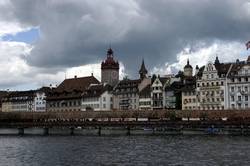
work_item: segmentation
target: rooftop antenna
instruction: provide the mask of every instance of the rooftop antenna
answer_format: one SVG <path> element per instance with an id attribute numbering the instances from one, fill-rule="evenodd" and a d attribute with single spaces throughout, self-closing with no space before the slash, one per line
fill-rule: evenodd
<path id="1" fill-rule="evenodd" d="M 94 68 L 92 64 L 91 69 L 91 76 L 95 75 L 94 74 Z"/>

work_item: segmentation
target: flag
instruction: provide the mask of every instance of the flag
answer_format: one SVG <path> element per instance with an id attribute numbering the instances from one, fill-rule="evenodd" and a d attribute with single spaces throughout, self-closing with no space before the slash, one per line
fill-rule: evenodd
<path id="1" fill-rule="evenodd" d="M 249 40 L 246 44 L 247 51 L 250 47 L 250 42 Z"/>

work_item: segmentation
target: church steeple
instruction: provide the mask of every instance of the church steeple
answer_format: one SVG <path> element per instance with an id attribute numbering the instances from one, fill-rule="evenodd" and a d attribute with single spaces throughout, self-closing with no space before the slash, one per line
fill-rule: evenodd
<path id="1" fill-rule="evenodd" d="M 141 67 L 139 71 L 140 77 L 140 79 L 142 79 L 146 77 L 148 72 L 145 66 L 144 59 L 142 61 Z"/>

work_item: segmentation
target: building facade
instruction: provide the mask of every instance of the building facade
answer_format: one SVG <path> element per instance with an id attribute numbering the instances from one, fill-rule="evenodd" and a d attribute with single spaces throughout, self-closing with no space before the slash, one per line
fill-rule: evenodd
<path id="1" fill-rule="evenodd" d="M 42 88 L 37 90 L 23 91 L 17 91 L 9 92 L 6 96 L 2 98 L 2 111 L 5 112 L 42 112 L 46 111 L 46 97 L 48 92 L 50 88 L 46 87 L 44 87 Z"/>
<path id="2" fill-rule="evenodd" d="M 159 76 L 154 76 L 152 77 L 151 94 L 152 104 L 151 102 L 152 108 L 153 110 L 158 109 L 163 109 L 164 107 L 164 85 L 165 83 L 168 79 L 169 78 L 161 77 L 158 75 Z"/>
<path id="3" fill-rule="evenodd" d="M 140 79 L 136 80 L 131 80 L 126 78 L 122 80 L 115 86 L 113 93 L 113 99 L 114 109 L 123 110 L 138 110 L 139 106 L 139 93 L 138 86 L 141 80 Z"/>
<path id="4" fill-rule="evenodd" d="M 250 55 L 247 61 L 241 61 L 241 62 L 237 60 L 236 63 L 232 64 L 227 81 L 227 102 L 227 108 L 230 109 L 249 109 L 250 103 L 249 96 L 250 98 Z"/>
<path id="5" fill-rule="evenodd" d="M 93 76 L 86 77 L 82 77 L 78 78 L 75 76 L 74 78 L 66 79 L 57 87 L 52 90 L 48 95 L 47 100 L 46 98 L 47 104 L 46 102 L 47 111 L 81 111 L 82 103 L 81 105 L 82 99 L 82 93 L 92 84 L 100 84 L 100 82 L 92 75 Z"/>
<path id="6" fill-rule="evenodd" d="M 197 100 L 198 104 L 197 105 L 197 109 L 204 110 L 224 110 L 226 105 L 225 102 L 226 94 L 225 90 L 227 89 L 225 88 L 226 82 L 226 78 L 230 68 L 231 64 L 232 63 L 225 63 L 227 64 L 221 63 L 219 61 L 217 56 L 214 64 L 210 62 L 203 68 L 202 75 L 199 77 L 197 77 L 196 89 L 197 93 Z"/>
<path id="7" fill-rule="evenodd" d="M 82 111 L 86 111 L 90 110 L 95 111 L 105 111 L 112 110 L 113 108 L 113 102 L 112 87 L 109 85 L 98 84 L 96 85 L 90 85 L 88 89 L 82 94 Z"/>

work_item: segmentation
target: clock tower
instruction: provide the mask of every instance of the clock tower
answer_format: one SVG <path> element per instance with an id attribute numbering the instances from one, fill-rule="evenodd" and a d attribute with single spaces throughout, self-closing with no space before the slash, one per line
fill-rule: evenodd
<path id="1" fill-rule="evenodd" d="M 101 67 L 101 81 L 102 83 L 106 83 L 112 86 L 115 86 L 119 81 L 119 65 L 118 61 L 115 61 L 114 58 L 113 50 L 110 47 L 107 52 L 107 56 L 105 60 L 102 62 Z"/>

